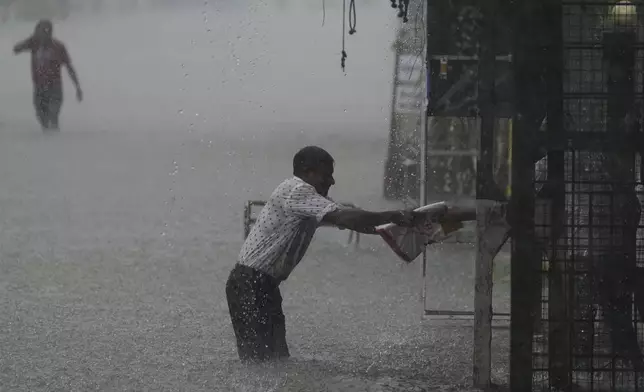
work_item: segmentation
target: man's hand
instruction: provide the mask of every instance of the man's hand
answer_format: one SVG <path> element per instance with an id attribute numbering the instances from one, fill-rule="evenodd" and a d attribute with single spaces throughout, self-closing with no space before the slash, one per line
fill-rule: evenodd
<path id="1" fill-rule="evenodd" d="M 13 49 L 13 53 L 16 55 L 26 51 L 30 49 L 31 46 L 32 48 L 32 42 L 31 38 L 29 38 L 16 44 Z"/>
<path id="2" fill-rule="evenodd" d="M 416 226 L 421 223 L 423 218 L 424 218 L 424 214 L 418 213 L 411 210 L 401 210 L 394 213 L 392 217 L 391 222 L 399 226 L 406 227 L 412 227 Z"/>
<path id="3" fill-rule="evenodd" d="M 77 87 L 76 90 L 76 97 L 78 101 L 78 102 L 82 102 L 83 98 L 83 92 L 81 88 L 79 87 Z"/>
<path id="4" fill-rule="evenodd" d="M 356 227 L 354 231 L 355 231 L 362 234 L 367 234 L 371 235 L 373 234 L 377 234 L 376 229 L 375 227 L 370 226 L 367 226 L 363 227 Z"/>

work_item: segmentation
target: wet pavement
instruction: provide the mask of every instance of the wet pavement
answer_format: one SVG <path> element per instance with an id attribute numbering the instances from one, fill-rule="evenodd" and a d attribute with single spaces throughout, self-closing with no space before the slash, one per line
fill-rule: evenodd
<path id="1" fill-rule="evenodd" d="M 219 94 L 205 100 L 196 83 L 183 81 L 183 73 L 160 88 L 127 90 L 123 77 L 135 86 L 137 78 L 145 81 L 144 60 L 133 51 L 121 53 L 137 76 L 122 74 L 127 67 L 116 64 L 117 74 L 89 75 L 88 69 L 108 59 L 79 38 L 74 49 L 85 64 L 78 71 L 88 77 L 84 106 L 67 103 L 62 133 L 43 134 L 30 117 L 27 92 L 17 82 L 8 87 L 15 99 L 2 98 L 0 144 L 0 386 L 7 391 L 455 391 L 470 390 L 472 328 L 423 320 L 421 264 L 402 265 L 379 238 L 363 238 L 359 250 L 347 245 L 347 233 L 331 229 L 321 229 L 304 261 L 282 287 L 292 361 L 266 366 L 245 367 L 238 363 L 224 295 L 224 283 L 241 247 L 243 203 L 249 199 L 265 198 L 284 177 L 290 175 L 291 155 L 305 144 L 320 144 L 336 157 L 337 186 L 332 190 L 332 197 L 372 209 L 398 206 L 381 199 L 388 123 L 385 115 L 372 115 L 388 105 L 389 80 L 379 74 L 391 74 L 386 61 L 381 69 L 353 79 L 364 95 L 385 95 L 361 110 L 357 104 L 341 106 L 356 97 L 334 99 L 334 92 L 320 88 L 318 110 L 286 117 L 288 102 L 271 107 L 271 97 L 252 100 L 246 113 L 241 106 L 243 92 L 221 107 L 216 105 Z M 429 297 L 455 299 L 443 282 L 457 271 L 436 261 L 430 271 L 437 284 L 428 286 Z M 507 373 L 507 331 L 495 331 L 495 379 L 502 382 Z M 437 252 L 435 261 L 463 256 L 452 245 Z M 181 58 L 170 65 L 191 67 L 190 75 L 208 72 Z M 373 49 L 363 62 L 381 56 L 382 49 Z M 107 38 L 89 33 L 83 39 L 89 42 Z M 386 6 L 381 14 L 373 10 L 373 19 L 391 13 Z M 26 59 L 6 63 L 17 70 Z M 146 56 L 162 56 L 154 46 Z M 268 89 L 263 94 L 282 94 Z"/>

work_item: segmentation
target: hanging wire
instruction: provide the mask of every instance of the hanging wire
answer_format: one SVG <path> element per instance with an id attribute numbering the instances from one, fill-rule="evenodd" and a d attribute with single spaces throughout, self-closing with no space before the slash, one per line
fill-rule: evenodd
<path id="1" fill-rule="evenodd" d="M 322 22 L 322 26 L 323 28 L 325 24 L 326 14 L 326 8 L 325 4 L 326 0 L 322 0 L 322 9 L 323 15 Z"/>
<path id="2" fill-rule="evenodd" d="M 346 0 L 343 0 L 343 5 L 342 32 L 342 44 L 341 63 L 341 67 L 344 72 L 345 70 L 345 64 L 347 56 L 347 54 L 345 48 L 345 38 L 346 32 L 345 34 L 346 26 Z"/>

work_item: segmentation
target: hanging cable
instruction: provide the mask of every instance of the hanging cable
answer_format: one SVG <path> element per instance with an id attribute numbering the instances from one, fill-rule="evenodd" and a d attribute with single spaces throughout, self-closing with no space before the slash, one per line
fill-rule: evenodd
<path id="1" fill-rule="evenodd" d="M 341 67 L 344 72 L 345 70 L 345 63 L 347 56 L 347 54 L 345 48 L 345 38 L 346 32 L 345 34 L 346 26 L 346 0 L 343 0 L 343 5 L 342 32 L 342 44 L 341 63 Z"/>
<path id="2" fill-rule="evenodd" d="M 357 32 L 356 27 L 357 21 L 355 0 L 350 0 L 349 9 L 349 34 L 352 35 L 356 33 Z"/>
<path id="3" fill-rule="evenodd" d="M 322 0 L 322 9 L 323 15 L 322 22 L 322 26 L 323 28 L 325 24 L 326 14 L 326 10 L 325 1 L 327 0 Z"/>

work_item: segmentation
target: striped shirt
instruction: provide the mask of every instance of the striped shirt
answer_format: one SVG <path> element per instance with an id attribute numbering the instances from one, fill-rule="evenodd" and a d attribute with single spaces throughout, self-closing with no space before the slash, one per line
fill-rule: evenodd
<path id="1" fill-rule="evenodd" d="M 323 218 L 327 213 L 337 210 L 340 206 L 331 200 L 320 195 L 313 186 L 297 177 L 292 177 L 282 182 L 274 191 L 259 215 L 242 247 L 239 257 L 239 263 L 263 272 L 280 281 L 285 280 L 301 260 Z"/>

